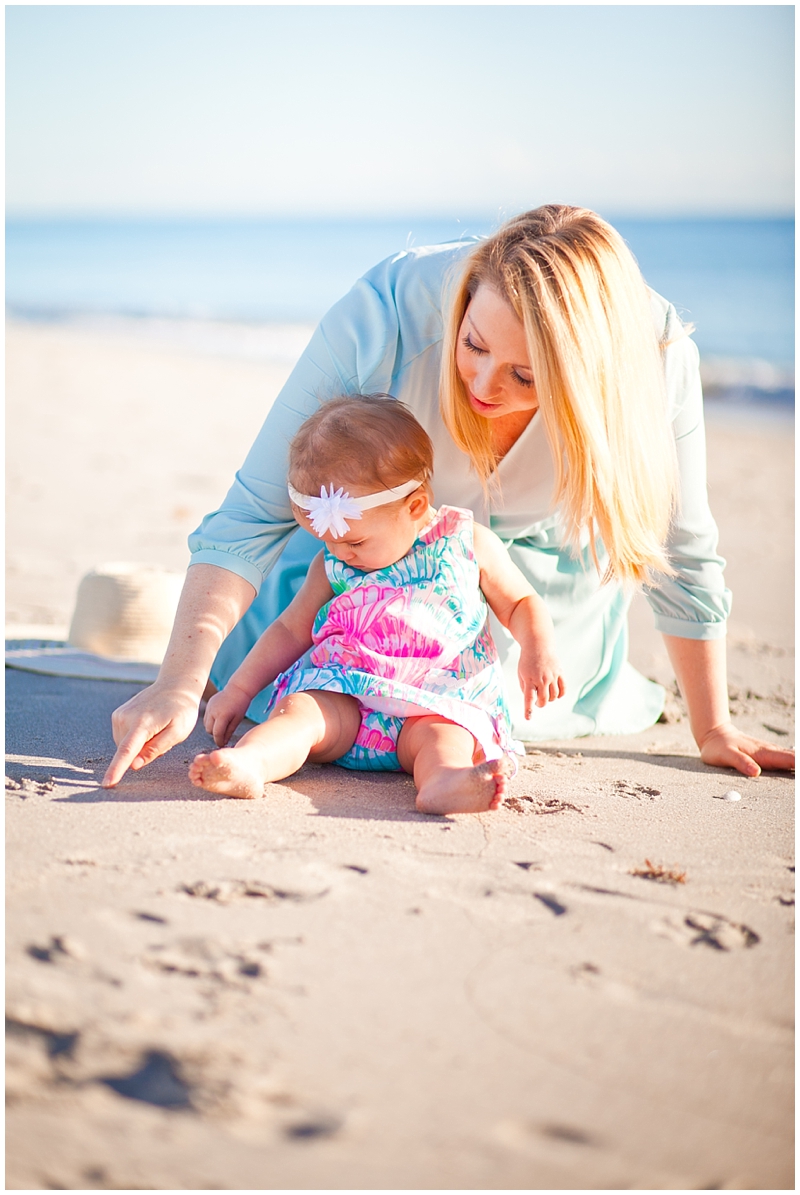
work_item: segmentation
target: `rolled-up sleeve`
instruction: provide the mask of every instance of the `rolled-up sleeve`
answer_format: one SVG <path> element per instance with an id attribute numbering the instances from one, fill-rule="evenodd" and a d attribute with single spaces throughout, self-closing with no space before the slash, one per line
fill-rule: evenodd
<path id="1" fill-rule="evenodd" d="M 725 561 L 717 552 L 718 531 L 710 510 L 707 491 L 706 446 L 698 352 L 695 343 L 682 331 L 672 308 L 667 313 L 666 335 L 674 338 L 665 350 L 665 367 L 679 473 L 679 503 L 668 541 L 668 554 L 675 574 L 646 589 L 646 596 L 654 612 L 657 630 L 668 635 L 698 640 L 724 637 L 731 606 L 731 594 L 725 585 L 723 573 Z"/>
<path id="2" fill-rule="evenodd" d="M 278 397 L 221 507 L 204 518 L 199 528 L 188 538 L 192 564 L 209 563 L 240 575 L 258 591 L 297 527 L 289 504 L 286 486 L 289 444 L 303 422 L 326 400 L 341 394 L 388 389 L 396 358 L 398 342 L 397 314 L 391 295 L 381 294 L 366 276 L 325 316 Z"/>
<path id="3" fill-rule="evenodd" d="M 323 403 L 338 395 L 357 393 L 391 393 L 413 404 L 413 385 L 408 376 L 409 367 L 442 339 L 442 293 L 450 270 L 473 245 L 469 241 L 403 251 L 374 266 L 324 317 L 278 397 L 221 507 L 207 516 L 189 539 L 192 563 L 211 563 L 246 578 L 258 591 L 296 529 L 286 489 L 289 444 L 303 422 Z M 435 396 L 439 370 L 428 379 Z"/>

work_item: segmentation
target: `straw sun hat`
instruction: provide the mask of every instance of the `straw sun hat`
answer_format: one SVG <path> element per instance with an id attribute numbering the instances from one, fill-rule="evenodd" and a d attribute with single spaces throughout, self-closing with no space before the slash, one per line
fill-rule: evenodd
<path id="1" fill-rule="evenodd" d="M 98 566 L 81 579 L 66 645 L 35 646 L 31 644 L 21 645 L 6 652 L 6 663 L 10 666 L 52 675 L 114 680 L 154 681 L 167 646 L 185 574 L 168 571 L 154 565 L 118 562 Z"/>

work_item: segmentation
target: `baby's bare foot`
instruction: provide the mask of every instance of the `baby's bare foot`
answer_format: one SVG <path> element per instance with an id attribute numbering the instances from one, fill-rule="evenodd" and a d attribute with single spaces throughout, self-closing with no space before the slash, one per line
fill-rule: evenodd
<path id="1" fill-rule="evenodd" d="M 263 796 L 265 788 L 265 780 L 259 757 L 246 750 L 233 748 L 222 748 L 207 754 L 198 754 L 189 768 L 189 777 L 193 785 L 228 796 L 251 799 Z"/>
<path id="2" fill-rule="evenodd" d="M 452 813 L 481 812 L 497 809 L 501 803 L 506 792 L 508 780 L 517 771 L 512 757 L 506 756 L 466 768 L 443 768 L 423 786 L 417 794 L 416 807 L 421 812 L 440 815 Z"/>

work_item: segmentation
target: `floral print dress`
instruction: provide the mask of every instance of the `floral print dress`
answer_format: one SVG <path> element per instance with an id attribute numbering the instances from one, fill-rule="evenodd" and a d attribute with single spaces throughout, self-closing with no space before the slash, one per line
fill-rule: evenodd
<path id="1" fill-rule="evenodd" d="M 350 767 L 399 769 L 396 759 L 396 735 L 404 717 L 437 714 L 469 730 L 489 760 L 518 748 L 512 741 L 501 668 L 488 623 L 488 607 L 479 586 L 480 572 L 474 553 L 472 512 L 443 505 L 401 561 L 368 573 L 344 564 L 326 550 L 325 568 L 334 596 L 319 612 L 313 626 L 313 648 L 276 680 L 269 709 L 290 693 L 312 690 L 340 692 L 354 696 L 366 714 L 355 753 L 336 761 Z"/>

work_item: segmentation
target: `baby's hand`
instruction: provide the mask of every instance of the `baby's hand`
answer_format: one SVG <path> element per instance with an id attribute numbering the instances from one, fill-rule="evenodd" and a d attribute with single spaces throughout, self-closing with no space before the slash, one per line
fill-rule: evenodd
<path id="1" fill-rule="evenodd" d="M 565 682 L 555 655 L 549 645 L 540 645 L 535 648 L 521 654 L 518 672 L 519 678 L 524 697 L 524 715 L 527 721 L 531 716 L 534 702 L 540 708 L 564 695 L 565 689 Z"/>
<path id="2" fill-rule="evenodd" d="M 212 696 L 208 702 L 204 716 L 204 728 L 212 735 L 217 746 L 222 747 L 226 745 L 235 730 L 245 715 L 252 698 L 241 689 L 229 683 L 224 689 Z"/>

